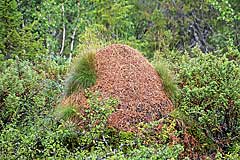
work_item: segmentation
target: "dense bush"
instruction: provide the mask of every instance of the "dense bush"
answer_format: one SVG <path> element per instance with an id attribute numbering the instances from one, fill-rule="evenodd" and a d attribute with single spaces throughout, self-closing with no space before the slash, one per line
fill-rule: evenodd
<path id="1" fill-rule="evenodd" d="M 107 126 L 107 117 L 113 110 L 111 109 L 113 105 L 116 105 L 116 101 L 112 99 L 109 99 L 101 101 L 98 100 L 98 95 L 96 94 L 87 93 L 88 99 L 88 103 L 90 106 L 87 116 L 82 119 L 87 125 L 82 128 L 78 128 L 70 121 L 61 119 L 57 119 L 53 116 L 54 114 L 51 109 L 48 109 L 48 114 L 46 115 L 36 114 L 34 119 L 29 119 L 21 123 L 26 125 L 15 125 L 14 123 L 8 124 L 1 131 L 0 137 L 1 159 L 21 159 L 52 158 L 93 159 L 120 159 L 146 159 L 144 158 L 156 159 L 177 158 L 183 150 L 183 145 L 175 143 L 169 140 L 172 134 L 174 125 L 169 129 L 168 125 L 164 125 L 163 130 L 160 134 L 153 134 L 153 127 L 146 124 L 140 127 L 142 131 L 141 134 L 136 134 L 129 132 L 121 132 Z M 174 132 L 175 135 L 180 133 Z M 160 137 L 164 137 L 162 141 Z M 78 113 L 77 116 L 81 116 Z"/>
<path id="2" fill-rule="evenodd" d="M 227 152 L 230 147 L 237 142 L 239 142 L 240 124 L 240 114 L 239 116 L 240 108 L 240 66 L 236 61 L 230 60 L 225 56 L 219 57 L 212 54 L 204 54 L 200 51 L 195 49 L 191 54 L 191 58 L 187 53 L 182 60 L 178 67 L 178 77 L 181 82 L 180 82 L 179 86 L 181 90 L 180 93 L 180 97 L 178 103 L 182 118 L 187 124 L 191 126 L 191 132 L 208 148 L 210 152 L 219 148 L 223 151 Z"/>
<path id="3" fill-rule="evenodd" d="M 62 85 L 56 81 L 48 78 L 57 76 L 50 76 L 52 73 L 50 67 L 47 73 L 40 65 L 45 63 L 42 58 L 41 62 L 35 61 L 35 65 L 31 62 L 16 59 L 18 60 L 10 60 L 2 62 L 0 68 L 1 72 L 0 81 L 0 123 L 0 149 L 1 155 L 0 159 L 18 159 L 31 158 L 35 155 L 42 155 L 46 154 L 41 150 L 42 146 L 47 145 L 52 148 L 51 143 L 57 144 L 58 142 L 53 135 L 58 133 L 57 131 L 58 125 L 48 116 L 56 102 L 62 89 Z M 62 70 L 52 61 L 47 64 L 53 67 L 57 70 Z M 50 134 L 55 130 L 54 134 Z M 49 141 L 45 142 L 47 138 Z M 55 150 L 55 146 L 53 151 Z"/>
<path id="4" fill-rule="evenodd" d="M 1 104 L 0 121 L 1 123 L 0 128 L 3 128 L 5 124 L 14 123 L 22 125 L 26 125 L 24 122 L 26 118 L 30 118 L 34 119 L 35 117 L 34 115 L 42 114 L 48 109 L 52 107 L 51 105 L 55 102 L 57 94 L 59 94 L 61 87 L 55 81 L 46 78 L 43 74 L 39 74 L 33 69 L 33 65 L 27 61 L 11 60 L 13 61 L 6 61 L 4 64 L 3 62 L 1 67 L 0 82 L 0 106 Z"/>

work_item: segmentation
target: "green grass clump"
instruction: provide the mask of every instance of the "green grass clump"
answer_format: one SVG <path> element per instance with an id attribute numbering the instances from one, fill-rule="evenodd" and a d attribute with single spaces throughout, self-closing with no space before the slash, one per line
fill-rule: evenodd
<path id="1" fill-rule="evenodd" d="M 177 86 L 176 82 L 175 82 L 170 70 L 166 62 L 165 63 L 162 59 L 158 61 L 155 61 L 154 60 L 153 65 L 155 69 L 158 73 L 161 78 L 164 88 L 164 89 L 167 94 L 172 100 L 176 97 L 177 93 L 177 88 L 178 90 Z"/>
<path id="2" fill-rule="evenodd" d="M 59 106 L 56 108 L 54 113 L 55 117 L 57 117 L 59 119 L 67 120 L 71 118 L 72 117 L 77 114 L 77 112 L 74 106 L 69 105 L 67 106 Z"/>
<path id="3" fill-rule="evenodd" d="M 95 64 L 95 51 L 89 51 L 89 52 L 82 54 L 73 62 L 72 72 L 71 70 L 70 75 L 66 82 L 66 95 L 70 95 L 74 92 L 80 89 L 85 89 L 95 84 L 97 76 L 96 77 Z"/>

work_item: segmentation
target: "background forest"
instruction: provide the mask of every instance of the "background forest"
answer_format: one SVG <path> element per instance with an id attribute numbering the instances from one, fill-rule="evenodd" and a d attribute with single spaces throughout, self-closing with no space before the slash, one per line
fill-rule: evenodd
<path id="1" fill-rule="evenodd" d="M 141 159 L 239 159 L 240 147 L 240 35 L 240 5 L 239 0 L 200 0 L 196 1 L 186 0 L 70 0 L 66 1 L 58 0 L 0 0 L 0 159 Z M 161 132 L 154 132 L 153 127 L 157 122 L 140 126 L 142 130 L 141 134 L 137 134 L 119 131 L 106 127 L 106 117 L 112 112 L 107 108 L 114 105 L 115 101 L 111 99 L 105 102 L 99 102 L 95 94 L 90 95 L 89 102 L 96 114 L 89 118 L 95 120 L 101 117 L 102 122 L 95 126 L 90 124 L 87 129 L 79 130 L 66 118 L 70 113 L 58 114 L 54 109 L 63 95 L 66 76 L 75 57 L 93 47 L 101 47 L 113 43 L 126 44 L 137 49 L 151 62 L 162 77 L 166 89 L 174 102 L 176 110 L 166 118 L 161 120 L 163 124 Z M 194 141 L 186 135 L 185 130 L 194 137 Z"/>

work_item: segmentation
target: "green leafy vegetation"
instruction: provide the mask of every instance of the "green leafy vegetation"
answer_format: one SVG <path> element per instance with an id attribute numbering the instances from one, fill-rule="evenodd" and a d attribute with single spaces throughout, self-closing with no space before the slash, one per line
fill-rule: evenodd
<path id="1" fill-rule="evenodd" d="M 55 98 L 57 98 L 57 94 L 61 91 L 61 87 L 53 80 L 47 78 L 43 75 L 37 73 L 33 68 L 32 64 L 27 61 L 14 60 L 12 61 L 7 61 L 3 63 L 1 67 L 0 90 L 1 103 L 0 121 L 1 123 L 0 128 L 4 128 L 4 126 L 10 123 L 25 125 L 20 122 L 24 122 L 25 118 L 29 116 L 33 116 L 37 114 L 43 114 L 46 109 L 50 109 L 53 103 L 56 103 Z"/>
<path id="2" fill-rule="evenodd" d="M 117 101 L 113 99 L 109 99 L 104 101 L 98 101 L 98 94 L 86 93 L 89 97 L 88 102 L 91 108 L 85 112 L 90 113 L 95 113 L 93 114 L 89 114 L 83 119 L 86 124 L 82 128 L 78 128 L 69 121 L 66 121 L 65 117 L 58 121 L 52 115 L 53 111 L 51 109 L 47 115 L 38 115 L 32 120 L 30 115 L 24 121 L 29 124 L 26 126 L 19 126 L 12 123 L 5 126 L 1 131 L 0 141 L 1 143 L 1 159 L 7 159 L 10 157 L 13 159 L 21 158 L 21 159 L 52 158 L 72 158 L 76 159 L 81 158 L 85 159 L 90 158 L 90 159 L 103 158 L 116 158 L 120 157 L 124 159 L 132 159 L 145 158 L 162 159 L 176 157 L 183 151 L 183 146 L 179 144 L 172 145 L 166 141 L 162 144 L 156 144 L 156 139 L 160 136 L 164 137 L 167 140 L 170 135 L 170 130 L 166 129 L 161 135 L 151 135 L 148 130 L 154 130 L 149 127 L 145 129 L 143 127 L 144 135 L 139 135 L 129 132 L 120 132 L 108 127 L 106 121 L 107 123 L 107 116 L 113 112 L 112 106 L 116 105 Z"/>
<path id="3" fill-rule="evenodd" d="M 194 51 L 198 54 L 193 58 L 188 57 L 179 67 L 180 71 L 179 75 L 181 80 L 181 99 L 179 108 L 192 122 L 194 127 L 193 134 L 199 133 L 196 130 L 200 129 L 208 139 L 205 139 L 206 143 L 214 143 L 220 148 L 226 148 L 232 145 L 239 137 L 240 115 L 239 117 L 240 105 L 239 97 L 240 89 L 240 68 L 238 63 L 229 60 L 224 56 L 220 57 L 210 54 L 205 55 L 198 51 Z"/>
<path id="4" fill-rule="evenodd" d="M 178 0 L 171 1 L 163 0 L 118 0 L 114 1 L 82 0 L 56 1 L 58 0 L 34 1 L 1 0 L 0 5 L 0 159 L 185 159 L 239 159 L 240 143 L 240 42 L 239 35 L 240 25 L 239 4 L 238 0 L 210 0 L 200 1 Z M 107 117 L 114 111 L 114 107 L 118 102 L 114 99 L 99 100 L 99 93 L 90 93 L 85 90 L 96 82 L 95 59 L 96 50 L 108 44 L 123 43 L 137 49 L 151 62 L 162 79 L 164 88 L 169 97 L 174 101 L 175 110 L 167 116 L 158 121 L 145 124 L 139 124 L 139 134 L 119 131 L 109 127 L 107 123 Z M 69 95 L 80 90 L 84 91 L 90 108 L 86 111 L 85 117 L 81 114 L 76 106 L 57 107 L 64 93 Z M 77 126 L 74 120 L 76 116 L 82 120 L 84 127 Z M 66 75 L 71 75 L 67 80 Z"/>

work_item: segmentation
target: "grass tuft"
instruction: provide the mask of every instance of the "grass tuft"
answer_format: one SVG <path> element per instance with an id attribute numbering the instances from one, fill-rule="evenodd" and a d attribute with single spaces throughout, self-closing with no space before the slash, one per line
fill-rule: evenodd
<path id="1" fill-rule="evenodd" d="M 176 82 L 175 83 L 174 78 L 170 71 L 169 66 L 162 58 L 161 60 L 155 61 L 152 63 L 155 69 L 158 73 L 161 78 L 164 88 L 165 91 L 168 96 L 173 100 L 176 98 L 178 89 Z"/>
<path id="2" fill-rule="evenodd" d="M 57 119 L 62 119 L 66 121 L 67 120 L 71 118 L 72 117 L 77 114 L 76 110 L 74 106 L 69 105 L 67 106 L 59 106 L 56 108 L 54 113 L 55 117 L 59 118 Z"/>
<path id="3" fill-rule="evenodd" d="M 68 78 L 66 82 L 66 88 L 65 92 L 67 96 L 71 95 L 72 93 L 82 89 L 86 89 L 95 84 L 97 76 L 96 77 L 95 64 L 95 57 L 96 51 L 94 50 L 89 50 L 89 51 L 78 56 L 75 60 L 72 65 L 72 69 Z"/>

